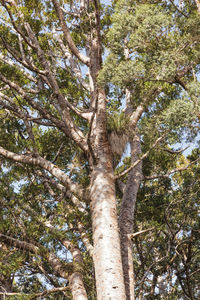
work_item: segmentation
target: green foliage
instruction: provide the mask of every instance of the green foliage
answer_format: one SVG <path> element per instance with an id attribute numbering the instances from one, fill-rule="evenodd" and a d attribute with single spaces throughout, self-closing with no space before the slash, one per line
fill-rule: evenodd
<path id="1" fill-rule="evenodd" d="M 175 21 L 176 17 L 174 17 L 173 12 L 164 5 L 150 4 L 140 4 L 123 1 L 118 1 L 116 7 L 115 12 L 112 17 L 113 25 L 107 36 L 110 52 L 103 69 L 100 74 L 99 79 L 102 84 L 109 80 L 121 87 L 133 85 L 137 85 L 139 80 L 147 81 L 150 80 L 170 80 L 176 73 L 177 69 L 181 69 L 182 66 L 188 63 L 188 59 L 194 61 L 197 57 L 197 53 L 200 49 L 197 43 L 194 48 L 193 37 L 199 34 L 199 30 L 192 17 L 185 21 L 183 27 L 180 23 L 182 18 L 177 17 L 177 24 Z M 125 47 L 130 54 L 129 60 L 125 56 L 124 49 Z M 184 49 L 187 44 L 192 46 L 189 50 L 189 52 Z M 200 19 L 195 17 L 195 20 L 198 24 Z M 186 27 L 188 32 L 185 32 Z M 182 32 L 184 31 L 184 36 Z"/>
<path id="2" fill-rule="evenodd" d="M 194 105 L 191 101 L 187 101 L 187 99 L 183 99 L 185 98 L 174 101 L 172 104 L 171 103 L 168 109 L 164 111 L 163 115 L 163 119 L 161 119 L 161 122 L 167 124 L 171 128 L 169 129 L 173 129 L 173 128 L 177 130 L 179 127 L 183 127 L 187 122 L 187 124 L 191 124 L 195 117 L 194 112 Z"/>
<path id="3" fill-rule="evenodd" d="M 128 133 L 129 119 L 125 114 L 124 112 L 118 113 L 119 112 L 115 112 L 113 113 L 108 115 L 107 125 L 108 127 L 108 132 L 110 132 L 115 131 L 117 134 L 121 135 L 120 134 Z"/>
<path id="4" fill-rule="evenodd" d="M 132 166 L 129 148 L 124 154 L 124 149 L 133 133 L 130 129 L 130 119 L 124 111 L 127 87 L 131 93 L 129 103 L 133 111 L 143 104 L 145 108 L 138 124 L 138 133 L 141 138 L 141 156 L 150 151 L 147 157 L 142 161 L 143 179 L 138 193 L 134 219 L 134 232 L 153 227 L 151 232 L 133 238 L 133 251 L 136 286 L 136 299 L 182 299 L 192 291 L 194 300 L 199 298 L 198 284 L 199 280 L 199 200 L 200 196 L 199 181 L 200 168 L 198 159 L 199 155 L 198 147 L 186 158 L 181 152 L 175 153 L 176 142 L 185 143 L 185 132 L 191 141 L 199 137 L 200 85 L 199 87 L 200 19 L 196 9 L 195 1 L 185 1 L 181 12 L 169 1 L 146 1 L 120 0 L 109 4 L 100 4 L 101 35 L 101 45 L 104 61 L 98 77 L 98 86 L 105 88 L 107 100 L 107 131 L 113 153 L 113 167 L 117 167 L 117 174 Z M 76 75 L 82 72 L 86 84 L 90 83 L 91 79 L 82 63 L 71 53 L 71 58 L 76 68 L 72 68 L 66 56 L 67 43 L 51 1 L 25 0 L 15 8 L 7 4 L 17 25 L 24 36 L 19 43 L 19 35 L 5 9 L 1 9 L 0 32 L 0 51 L 5 60 L 0 59 L 0 73 L 25 91 L 26 97 L 16 89 L 7 87 L 1 80 L 0 85 L 0 146 L 15 153 L 29 155 L 35 159 L 39 155 L 67 174 L 72 181 L 80 185 L 85 196 L 77 204 L 67 188 L 49 172 L 41 168 L 0 158 L 0 234 L 5 235 L 0 240 L 0 284 L 16 279 L 12 286 L 12 291 L 21 293 L 20 297 L 11 295 L 10 299 L 26 299 L 33 298 L 35 293 L 44 292 L 46 288 L 68 286 L 68 273 L 76 271 L 81 273 L 89 299 L 96 299 L 95 281 L 93 261 L 87 249 L 85 239 L 92 245 L 92 233 L 90 203 L 87 195 L 91 179 L 91 168 L 89 158 L 76 144 L 68 133 L 67 118 L 63 113 L 63 108 L 67 105 L 65 100 L 76 108 L 69 113 L 75 125 L 86 138 L 88 144 L 91 124 L 74 111 L 85 112 L 89 108 L 90 92 L 82 84 Z M 89 45 L 95 37 L 94 6 L 90 3 L 87 13 L 81 12 L 79 17 L 73 7 L 79 8 L 79 1 L 62 1 L 64 17 L 74 43 L 81 52 L 90 55 Z M 25 21 L 31 26 L 65 103 L 60 108 L 57 94 L 53 92 L 51 77 L 48 72 L 44 74 L 45 64 L 28 38 Z M 19 248 L 10 241 L 6 240 L 5 236 L 11 237 L 19 241 L 24 241 L 38 248 L 38 252 L 26 251 L 25 247 Z M 127 183 L 128 173 L 116 182 L 116 197 L 119 211 L 123 195 L 120 183 Z M 53 252 L 65 271 L 66 276 L 56 271 L 48 259 Z M 44 296 L 44 299 L 72 299 L 72 295 L 67 291 Z M 166 282 L 164 296 L 160 294 L 158 282 L 153 290 L 153 279 L 162 278 Z M 73 247 L 79 249 L 83 259 L 82 263 L 72 262 Z M 189 168 L 180 172 L 171 172 L 175 169 L 186 166 L 192 162 Z M 156 139 L 162 135 L 164 139 L 151 150 Z"/>

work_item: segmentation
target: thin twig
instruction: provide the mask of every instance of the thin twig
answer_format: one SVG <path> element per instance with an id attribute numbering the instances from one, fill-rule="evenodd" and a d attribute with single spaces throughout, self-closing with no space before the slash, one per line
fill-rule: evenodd
<path id="1" fill-rule="evenodd" d="M 55 163 L 63 147 L 64 143 L 65 142 L 62 142 L 52 162 L 53 163 Z"/>
<path id="2" fill-rule="evenodd" d="M 152 227 L 154 228 L 151 228 L 144 230 L 131 234 L 129 234 L 129 238 L 133 238 L 141 234 L 154 230 L 156 228 Z"/>
<path id="3" fill-rule="evenodd" d="M 165 174 L 155 174 L 151 176 L 144 177 L 144 180 L 150 180 L 160 178 L 167 178 L 171 175 L 177 172 L 180 172 L 186 170 L 192 165 L 196 163 L 196 162 L 200 160 L 200 157 L 197 158 L 197 159 L 189 163 L 187 166 L 174 169 L 169 172 Z"/>
<path id="4" fill-rule="evenodd" d="M 177 11 L 187 18 L 189 17 L 184 13 L 176 6 L 172 0 L 170 0 L 171 3 Z"/>
<path id="5" fill-rule="evenodd" d="M 183 149 L 178 150 L 174 150 L 174 151 L 170 149 L 164 148 L 163 151 L 165 151 L 171 154 L 179 154 L 183 152 L 190 147 L 188 146 Z"/>
<path id="6" fill-rule="evenodd" d="M 68 285 L 67 287 L 63 287 L 55 288 L 49 290 L 45 290 L 45 291 L 41 293 L 32 294 L 16 293 L 18 292 L 14 293 L 0 292 L 0 295 L 11 296 L 32 296 L 31 299 L 35 298 L 36 297 L 43 296 L 48 294 L 57 292 L 61 292 L 65 291 L 69 289 Z"/>
<path id="7" fill-rule="evenodd" d="M 115 176 L 115 179 L 118 179 L 125 175 L 138 165 L 142 160 L 146 158 L 152 149 L 156 147 L 155 146 L 166 136 L 166 132 L 165 134 L 158 138 L 149 150 L 139 159 L 127 169 L 121 173 Z"/>

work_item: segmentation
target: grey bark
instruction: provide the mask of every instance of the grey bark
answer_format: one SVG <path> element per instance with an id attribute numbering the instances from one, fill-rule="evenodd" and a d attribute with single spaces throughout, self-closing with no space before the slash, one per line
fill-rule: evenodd
<path id="1" fill-rule="evenodd" d="M 126 293 L 126 300 L 135 300 L 134 291 L 134 278 L 133 259 L 132 255 L 133 251 L 132 242 L 129 235 L 133 232 L 133 226 L 135 206 L 137 197 L 138 190 L 142 179 L 142 163 L 140 162 L 137 166 L 130 171 L 127 182 L 124 192 L 121 206 L 120 210 L 119 223 L 120 233 L 121 249 L 122 261 L 124 276 L 125 285 Z M 138 159 L 140 152 L 141 154 L 140 140 L 139 136 L 136 133 L 131 143 L 131 162 L 132 164 Z"/>

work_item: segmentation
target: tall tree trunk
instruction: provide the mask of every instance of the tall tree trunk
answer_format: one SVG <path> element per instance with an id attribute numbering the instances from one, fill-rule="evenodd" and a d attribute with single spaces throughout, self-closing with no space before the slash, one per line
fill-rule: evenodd
<path id="1" fill-rule="evenodd" d="M 122 300 L 126 300 L 120 248 L 120 242 L 117 218 L 115 184 L 112 162 L 112 155 L 107 135 L 106 104 L 106 97 L 103 88 L 99 86 L 97 78 L 102 65 L 101 23 L 100 16 L 100 4 L 99 0 L 93 0 L 94 8 L 94 14 L 91 19 L 91 23 L 93 27 L 89 38 L 90 42 L 90 63 L 89 67 L 91 96 L 90 101 L 90 106 L 94 113 L 90 125 L 90 131 L 88 135 L 90 158 L 91 177 L 90 192 L 92 218 L 93 240 L 94 245 L 93 254 L 95 273 L 97 296 L 97 300 L 114 300 L 118 299 Z"/>
<path id="2" fill-rule="evenodd" d="M 133 251 L 132 243 L 129 236 L 133 231 L 133 225 L 135 205 L 138 191 L 142 177 L 142 167 L 140 162 L 135 168 L 130 171 L 124 193 L 121 206 L 119 220 L 121 251 L 124 278 L 126 294 L 126 300 L 135 300 L 134 291 L 134 278 L 133 259 L 132 255 Z M 138 158 L 141 151 L 140 145 L 140 141 L 139 137 L 136 133 L 131 143 L 131 163 L 134 163 Z"/>
<path id="3" fill-rule="evenodd" d="M 122 300 L 126 299 L 125 296 L 123 276 L 120 247 L 119 234 L 117 220 L 116 208 L 115 189 L 114 185 L 113 174 L 97 167 L 93 173 L 93 182 L 91 190 L 92 206 L 93 235 L 94 239 L 94 254 L 93 259 L 94 259 L 97 294 L 97 300 L 111 300 L 118 299 Z"/>
<path id="4" fill-rule="evenodd" d="M 102 90 L 98 93 L 97 112 L 94 120 L 92 136 L 93 142 L 93 147 L 96 160 L 92 167 L 93 169 L 91 176 L 91 186 L 90 195 L 91 201 L 93 234 L 94 248 L 93 260 L 94 261 L 97 295 L 97 300 L 114 300 L 118 299 L 122 300 L 126 300 L 125 293 L 120 248 L 120 243 L 116 207 L 115 185 L 112 164 L 112 156 L 107 137 L 106 120 L 105 110 L 106 106 L 105 95 Z"/>

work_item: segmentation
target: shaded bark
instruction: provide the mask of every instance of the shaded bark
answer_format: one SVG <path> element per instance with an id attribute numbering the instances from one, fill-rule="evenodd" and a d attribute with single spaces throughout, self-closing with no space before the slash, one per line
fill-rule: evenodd
<path id="1" fill-rule="evenodd" d="M 82 273 L 78 270 L 75 270 L 69 278 L 69 282 L 71 291 L 72 292 L 73 300 L 86 300 L 88 299 L 86 291 L 84 286 Z M 83 267 L 83 262 L 81 254 L 79 249 L 75 248 L 74 248 L 72 252 L 73 261 L 78 267 L 77 269 L 81 268 L 81 264 Z"/>
<path id="2" fill-rule="evenodd" d="M 125 285 L 126 293 L 126 300 L 135 300 L 134 291 L 135 280 L 134 277 L 133 260 L 132 255 L 133 251 L 132 242 L 129 235 L 133 232 L 133 225 L 135 205 L 138 191 L 142 177 L 142 166 L 140 162 L 137 166 L 130 171 L 124 193 L 120 210 L 119 223 L 120 233 L 121 251 L 123 268 Z M 132 164 L 137 160 L 141 151 L 140 146 L 140 141 L 139 137 L 136 133 L 131 143 L 131 155 L 132 159 L 131 160 Z"/>
<path id="3" fill-rule="evenodd" d="M 60 261 L 56 256 L 54 253 L 50 252 L 49 253 L 43 248 L 42 247 L 40 248 L 36 246 L 32 243 L 27 242 L 16 239 L 7 235 L 1 234 L 0 235 L 0 241 L 6 245 L 9 246 L 13 246 L 20 250 L 30 252 L 34 254 L 40 255 L 46 258 L 48 262 L 56 273 L 60 276 L 66 279 L 68 279 L 68 267 L 72 265 L 71 263 L 65 264 Z"/>

